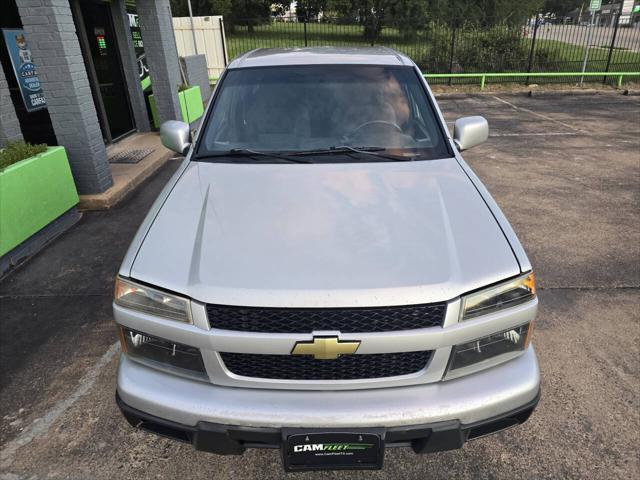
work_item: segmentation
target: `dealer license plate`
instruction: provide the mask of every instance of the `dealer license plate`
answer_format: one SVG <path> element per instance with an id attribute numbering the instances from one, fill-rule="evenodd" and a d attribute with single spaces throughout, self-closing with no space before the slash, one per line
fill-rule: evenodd
<path id="1" fill-rule="evenodd" d="M 315 432 L 311 433 L 298 433 L 286 435 L 283 447 L 283 455 L 285 470 L 290 471 L 347 469 L 378 469 L 382 467 L 384 448 L 384 442 L 380 434 L 364 432 Z"/>

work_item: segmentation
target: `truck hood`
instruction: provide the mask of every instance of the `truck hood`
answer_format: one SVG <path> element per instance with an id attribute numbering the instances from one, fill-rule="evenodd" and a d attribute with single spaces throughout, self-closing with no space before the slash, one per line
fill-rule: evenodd
<path id="1" fill-rule="evenodd" d="M 447 300 L 520 273 L 519 265 L 505 237 L 480 194 L 454 158 L 428 161 L 330 164 L 242 164 L 190 162 L 155 218 L 133 262 L 130 277 L 185 295 L 202 302 L 232 305 L 296 307 L 337 307 L 415 304 Z"/>

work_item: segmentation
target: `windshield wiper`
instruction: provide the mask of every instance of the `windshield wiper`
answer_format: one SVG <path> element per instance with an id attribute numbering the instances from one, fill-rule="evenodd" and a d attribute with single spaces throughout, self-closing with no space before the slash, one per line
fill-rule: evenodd
<path id="1" fill-rule="evenodd" d="M 226 157 L 265 157 L 276 158 L 288 163 L 299 163 L 304 164 L 313 163 L 308 160 L 297 158 L 292 158 L 289 156 L 274 152 L 265 152 L 249 149 L 231 149 L 231 150 L 224 152 L 196 155 L 196 160 Z"/>
<path id="2" fill-rule="evenodd" d="M 381 158 L 389 159 L 395 161 L 414 161 L 418 155 L 406 156 L 395 155 L 386 153 L 378 153 L 387 150 L 383 147 L 354 147 L 343 145 L 345 146 L 334 146 L 327 149 L 300 151 L 291 153 L 290 155 L 303 156 L 322 155 L 340 153 L 355 153 L 374 156 Z"/>

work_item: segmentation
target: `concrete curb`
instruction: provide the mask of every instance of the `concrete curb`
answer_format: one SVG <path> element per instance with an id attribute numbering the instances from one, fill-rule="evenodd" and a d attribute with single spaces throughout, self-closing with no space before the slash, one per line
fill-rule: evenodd
<path id="1" fill-rule="evenodd" d="M 132 175 L 120 182 L 114 182 L 114 185 L 105 192 L 100 194 L 84 195 L 80 195 L 80 200 L 77 208 L 81 211 L 85 211 L 106 210 L 112 208 L 125 199 L 150 177 L 175 154 L 172 152 L 168 151 L 161 155 L 148 161 L 147 164 Z"/>

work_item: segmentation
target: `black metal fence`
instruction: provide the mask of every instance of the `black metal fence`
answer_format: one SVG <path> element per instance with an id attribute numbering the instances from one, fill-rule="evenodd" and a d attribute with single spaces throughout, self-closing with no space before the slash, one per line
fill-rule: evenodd
<path id="1" fill-rule="evenodd" d="M 585 71 L 598 72 L 619 72 L 640 71 L 640 26 L 622 26 L 616 17 L 609 26 L 596 26 L 548 23 L 541 20 L 529 20 L 514 24 L 491 22 L 480 25 L 465 20 L 449 21 L 431 21 L 419 28 L 411 30 L 385 26 L 377 28 L 341 19 L 325 18 L 320 21 L 309 21 L 294 17 L 267 20 L 244 19 L 227 26 L 226 36 L 230 59 L 252 49 L 281 47 L 381 45 L 393 48 L 411 57 L 425 73 L 508 73 L 519 72 L 532 73 L 530 80 L 539 83 L 547 81 L 576 82 L 575 78 L 550 79 L 536 78 L 534 72 L 581 72 L 586 57 Z M 495 82 L 513 81 L 522 82 L 521 78 L 497 77 L 489 80 Z M 603 81 L 603 77 L 590 77 L 584 81 Z M 476 81 L 467 79 L 454 79 L 453 83 Z M 439 80 L 452 83 L 451 79 Z"/>

